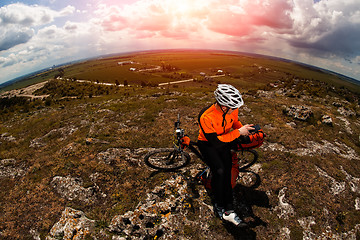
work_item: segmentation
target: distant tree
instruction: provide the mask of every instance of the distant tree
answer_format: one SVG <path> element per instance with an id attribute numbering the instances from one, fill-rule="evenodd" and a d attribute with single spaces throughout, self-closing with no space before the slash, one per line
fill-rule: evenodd
<path id="1" fill-rule="evenodd" d="M 124 86 L 128 86 L 128 81 L 126 80 L 124 80 Z"/>
<path id="2" fill-rule="evenodd" d="M 175 70 L 179 70 L 179 68 L 175 66 L 173 66 L 170 64 L 166 64 L 165 62 L 161 62 L 161 65 L 162 71 L 167 72 L 173 71 Z"/>
<path id="3" fill-rule="evenodd" d="M 62 78 L 64 76 L 65 72 L 63 68 L 59 68 L 58 71 L 58 72 L 59 73 L 55 74 L 54 79 L 58 78 L 58 77 Z"/>

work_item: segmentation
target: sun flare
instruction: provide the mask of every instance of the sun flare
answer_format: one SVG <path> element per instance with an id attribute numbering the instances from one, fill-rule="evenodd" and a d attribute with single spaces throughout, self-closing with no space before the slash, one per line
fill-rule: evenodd
<path id="1" fill-rule="evenodd" d="M 195 12 L 197 12 L 208 5 L 209 3 L 209 1 L 203 0 L 181 0 L 183 1 L 176 0 L 172 0 L 168 2 L 168 7 L 173 10 L 174 13 L 177 13 L 183 15 L 191 15 Z"/>
<path id="2" fill-rule="evenodd" d="M 176 10 L 180 13 L 184 14 L 191 13 L 192 7 L 190 2 L 188 1 L 176 1 L 176 0 L 172 2 L 176 3 L 174 5 Z"/>

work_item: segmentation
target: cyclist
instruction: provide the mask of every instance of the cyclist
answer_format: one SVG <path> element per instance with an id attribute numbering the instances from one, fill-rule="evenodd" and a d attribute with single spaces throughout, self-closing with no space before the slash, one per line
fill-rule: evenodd
<path id="1" fill-rule="evenodd" d="M 234 145 L 235 140 L 241 136 L 249 135 L 249 130 L 253 130 L 252 124 L 242 125 L 238 118 L 238 108 L 244 104 L 241 94 L 235 87 L 227 84 L 219 84 L 217 88 L 214 92 L 216 102 L 210 106 L 203 109 L 199 115 L 199 129 L 198 143 L 199 149 L 204 158 L 205 163 L 209 166 L 212 173 L 211 188 L 215 199 L 214 209 L 221 219 L 228 221 L 238 226 L 242 226 L 246 225 L 237 215 L 234 210 L 233 201 L 233 195 L 231 183 L 231 171 L 232 165 L 231 150 Z"/>

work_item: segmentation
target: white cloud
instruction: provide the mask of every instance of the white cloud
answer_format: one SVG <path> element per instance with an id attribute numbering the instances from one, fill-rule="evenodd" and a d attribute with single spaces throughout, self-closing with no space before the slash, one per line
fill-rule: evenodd
<path id="1" fill-rule="evenodd" d="M 67 21 L 64 26 L 64 29 L 70 32 L 74 32 L 78 29 L 78 25 L 75 23 L 68 21 Z"/>
<path id="2" fill-rule="evenodd" d="M 0 8 L 0 21 L 3 26 L 13 25 L 30 27 L 35 26 L 46 24 L 52 22 L 54 18 L 58 13 L 46 7 L 35 5 L 31 6 L 20 3 L 14 3 L 16 4 L 11 4 Z"/>
<path id="3" fill-rule="evenodd" d="M 58 16 L 67 16 L 73 14 L 75 11 L 75 7 L 73 6 L 68 5 L 68 6 L 61 10 L 58 14 Z"/>
<path id="4" fill-rule="evenodd" d="M 46 27 L 39 30 L 37 36 L 38 37 L 45 39 L 53 39 L 57 38 L 58 40 L 58 37 L 56 36 L 59 30 L 58 29 L 55 25 L 51 25 L 51 26 Z"/>
<path id="5" fill-rule="evenodd" d="M 17 62 L 15 56 L 16 55 L 11 54 L 13 55 L 11 55 L 7 57 L 0 57 L 0 65 L 3 67 L 7 67 L 13 65 Z"/>
<path id="6" fill-rule="evenodd" d="M 67 21 L 59 23 L 56 18 L 77 14 L 85 17 L 82 11 L 77 10 L 72 6 L 68 6 L 58 11 L 39 5 L 11 4 L 0 8 L 0 68 L 21 62 L 22 66 L 30 68 L 54 62 L 67 61 L 100 54 L 135 50 L 167 48 L 213 48 L 254 52 L 287 58 L 308 63 L 316 63 L 322 67 L 329 66 L 346 74 L 355 76 L 354 65 L 359 66 L 360 46 L 360 5 L 357 0 L 323 0 L 315 3 L 311 0 L 181 0 L 140 0 L 119 5 L 118 1 L 100 1 L 114 4 L 112 5 L 88 5 L 89 10 L 86 15 L 94 17 L 81 22 Z M 345 56 L 352 61 L 344 61 Z"/>
<path id="7" fill-rule="evenodd" d="M 74 12 L 75 8 L 71 6 L 68 6 L 58 12 L 51 9 L 47 7 L 36 5 L 31 5 L 31 6 L 20 3 L 15 3 L 0 8 L 0 22 L 1 26 L 0 31 L 0 52 L 6 50 L 10 49 L 20 44 L 23 44 L 29 41 L 35 34 L 34 28 L 42 26 L 49 23 L 53 22 L 55 18 L 59 17 L 66 16 Z"/>
<path id="8" fill-rule="evenodd" d="M 78 56 L 75 54 L 79 51 L 83 51 L 88 44 L 92 32 L 85 26 L 88 24 L 79 24 L 67 21 L 64 26 L 57 27 L 55 24 L 55 19 L 61 17 L 71 14 L 76 11 L 72 5 L 58 11 L 54 11 L 47 7 L 35 5 L 28 6 L 28 5 L 18 3 L 5 6 L 0 9 L 0 67 L 2 70 L 0 82 L 5 80 L 22 74 L 27 71 L 32 71 L 54 64 L 58 64 L 68 60 L 67 59 L 75 60 Z M 85 31 L 78 30 L 78 25 L 82 25 Z M 90 50 L 86 49 L 87 53 Z"/>

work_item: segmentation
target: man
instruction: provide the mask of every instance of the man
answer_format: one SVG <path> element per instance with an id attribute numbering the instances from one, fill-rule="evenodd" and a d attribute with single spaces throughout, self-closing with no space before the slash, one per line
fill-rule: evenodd
<path id="1" fill-rule="evenodd" d="M 241 136 L 245 136 L 249 135 L 249 130 L 253 130 L 253 125 L 242 125 L 238 118 L 238 108 L 242 106 L 244 102 L 240 93 L 235 87 L 227 84 L 219 84 L 214 93 L 215 95 L 216 103 L 202 110 L 199 115 L 199 125 L 200 127 L 198 139 L 198 145 L 205 162 L 210 167 L 212 174 L 211 187 L 214 195 L 215 203 L 215 211 L 223 220 L 228 221 L 238 226 L 246 225 L 237 215 L 234 211 L 233 200 L 233 196 L 231 182 L 231 171 L 232 165 L 231 150 L 234 145 L 234 141 Z"/>

